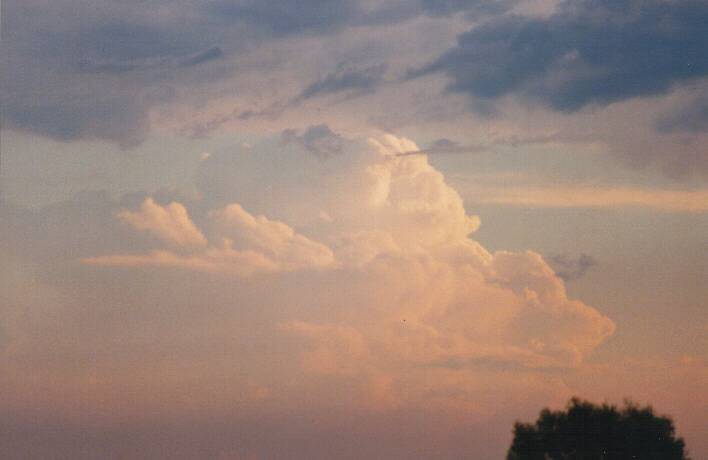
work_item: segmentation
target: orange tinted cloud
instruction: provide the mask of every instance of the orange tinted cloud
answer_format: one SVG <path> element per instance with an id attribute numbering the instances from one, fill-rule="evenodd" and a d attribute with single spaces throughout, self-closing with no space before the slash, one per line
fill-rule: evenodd
<path id="1" fill-rule="evenodd" d="M 281 324 L 273 341 L 291 340 L 286 353 L 313 383 L 324 378 L 345 379 L 357 390 L 352 402 L 370 407 L 388 407 L 469 386 L 477 366 L 533 370 L 578 366 L 584 356 L 614 332 L 614 323 L 591 307 L 567 297 L 563 281 L 536 252 L 489 252 L 469 236 L 479 226 L 479 218 L 466 214 L 461 197 L 429 163 L 425 155 L 399 155 L 418 148 L 411 140 L 386 136 L 370 142 L 374 152 L 363 155 L 359 167 L 341 182 L 331 183 L 314 217 L 316 238 L 277 220 L 251 214 L 237 203 L 209 212 L 205 243 L 187 252 L 171 249 L 175 242 L 200 242 L 202 233 L 177 202 L 165 207 L 146 199 L 139 212 L 122 211 L 121 217 L 138 229 L 147 229 L 163 239 L 168 247 L 141 254 L 115 254 L 84 259 L 86 264 L 176 268 L 239 277 L 257 276 L 268 291 L 281 293 L 281 305 L 251 305 L 255 309 L 286 309 L 295 304 L 299 309 Z M 287 273 L 299 272 L 299 283 L 292 283 Z M 270 386 L 259 397 L 278 392 Z M 297 200 L 297 196 L 282 196 L 283 201 Z"/>
<path id="2" fill-rule="evenodd" d="M 117 216 L 137 229 L 145 230 L 168 243 L 180 247 L 197 247 L 206 245 L 206 239 L 190 219 L 184 206 L 178 203 L 173 202 L 166 206 L 157 205 L 152 198 L 146 198 L 138 212 L 131 212 L 123 209 Z"/>
<path id="3" fill-rule="evenodd" d="M 292 350 L 304 370 L 314 375 L 338 375 L 358 381 L 364 400 L 370 397 L 390 405 L 402 397 L 418 399 L 444 382 L 450 372 L 466 376 L 479 362 L 511 369 L 539 369 L 577 366 L 585 354 L 614 332 L 614 322 L 580 301 L 568 299 L 563 282 L 539 255 L 531 251 L 519 253 L 504 251 L 491 253 L 468 236 L 479 226 L 479 219 L 466 213 L 460 195 L 446 183 L 443 175 L 429 164 L 425 155 L 399 155 L 418 148 L 412 141 L 388 136 L 370 142 L 377 155 L 369 156 L 348 184 L 334 184 L 318 214 L 332 217 L 324 221 L 318 218 L 320 242 L 300 233 L 286 223 L 251 214 L 237 203 L 209 213 L 209 243 L 187 255 L 164 249 L 137 255 L 116 254 L 84 260 L 93 265 L 137 265 L 170 266 L 235 276 L 270 274 L 265 282 L 273 291 L 284 291 L 289 302 L 305 305 L 310 292 L 321 293 L 307 308 L 334 313 L 338 320 L 304 310 L 302 318 L 283 323 L 280 332 L 300 339 Z M 173 203 L 170 211 L 147 199 L 140 213 L 124 213 L 137 228 L 148 228 L 161 235 L 200 234 L 180 205 Z M 289 284 L 278 276 L 278 272 L 313 269 L 332 273 L 323 279 L 305 274 L 308 287 Z M 426 374 L 426 384 L 420 387 L 415 380 Z M 172 220 L 149 217 L 179 215 Z M 336 188 L 343 186 L 354 199 Z"/>

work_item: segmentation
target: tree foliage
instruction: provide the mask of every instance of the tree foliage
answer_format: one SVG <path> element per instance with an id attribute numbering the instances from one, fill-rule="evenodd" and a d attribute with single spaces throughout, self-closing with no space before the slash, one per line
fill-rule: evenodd
<path id="1" fill-rule="evenodd" d="M 675 429 L 671 418 L 656 415 L 650 406 L 642 407 L 628 402 L 620 411 L 616 406 L 604 404 L 597 405 L 574 397 L 568 404 L 566 410 L 558 411 L 542 410 L 537 421 L 533 424 L 517 422 L 513 430 L 514 435 L 506 460 L 689 460 L 683 439 L 675 436 Z"/>

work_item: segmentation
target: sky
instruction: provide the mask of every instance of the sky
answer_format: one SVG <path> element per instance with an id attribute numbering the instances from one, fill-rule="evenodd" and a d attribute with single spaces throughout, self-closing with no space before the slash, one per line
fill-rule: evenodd
<path id="1" fill-rule="evenodd" d="M 693 459 L 708 458 L 708 314 L 708 3 L 703 0 L 258 0 L 55 0 L 2 1 L 2 129 L 0 141 L 0 448 L 7 459 L 400 459 L 502 459 L 509 447 L 515 420 L 532 421 L 543 407 L 561 409 L 572 396 L 619 405 L 629 399 L 671 416 Z"/>

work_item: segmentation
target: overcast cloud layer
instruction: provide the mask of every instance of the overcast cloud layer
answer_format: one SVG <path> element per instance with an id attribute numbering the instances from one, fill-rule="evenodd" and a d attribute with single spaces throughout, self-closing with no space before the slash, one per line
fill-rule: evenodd
<path id="1" fill-rule="evenodd" d="M 635 165 L 655 164 L 674 178 L 706 173 L 704 100 L 708 68 L 705 43 L 708 11 L 705 1 L 644 1 L 514 2 L 510 1 L 438 2 L 403 0 L 382 3 L 306 1 L 293 8 L 269 1 L 157 2 L 94 2 L 86 9 L 81 1 L 63 0 L 59 2 L 5 1 L 3 20 L 3 111 L 6 128 L 36 133 L 59 140 L 102 139 L 133 149 L 157 129 L 203 136 L 214 129 L 291 129 L 290 120 L 307 115 L 309 124 L 327 123 L 340 130 L 421 128 L 427 130 L 454 117 L 469 124 L 481 123 L 520 139 L 527 136 L 529 109 L 540 122 L 535 130 L 556 126 L 555 141 L 604 144 L 606 149 Z M 634 119 L 621 114 L 641 109 L 633 101 L 653 100 L 648 113 Z M 629 141 L 612 128 L 642 133 Z M 453 139 L 458 142 L 496 142 L 477 138 Z M 376 116 L 361 111 L 362 106 L 375 107 Z M 466 103 L 452 102 L 460 93 L 468 97 Z"/>

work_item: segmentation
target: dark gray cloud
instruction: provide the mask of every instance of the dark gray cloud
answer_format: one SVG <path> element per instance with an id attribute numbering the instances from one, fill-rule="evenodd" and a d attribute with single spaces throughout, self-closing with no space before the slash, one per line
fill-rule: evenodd
<path id="1" fill-rule="evenodd" d="M 441 138 L 434 141 L 426 148 L 422 152 L 427 154 L 444 153 L 476 153 L 488 150 L 486 147 L 479 145 L 464 145 L 446 138 Z"/>
<path id="2" fill-rule="evenodd" d="M 189 67 L 196 66 L 209 61 L 222 58 L 224 53 L 220 47 L 216 46 L 213 46 L 208 49 L 193 56 L 188 57 L 179 62 L 179 65 Z"/>
<path id="3" fill-rule="evenodd" d="M 301 94 L 299 99 L 307 99 L 319 96 L 347 91 L 353 91 L 359 93 L 370 91 L 380 84 L 383 75 L 386 69 L 386 65 L 380 65 L 361 70 L 354 70 L 338 73 L 329 74 L 321 80 L 311 83 Z"/>
<path id="4" fill-rule="evenodd" d="M 210 61 L 222 58 L 224 54 L 221 48 L 217 46 L 213 46 L 203 51 L 192 55 L 180 56 L 175 58 L 162 56 L 154 58 L 142 58 L 122 60 L 110 59 L 82 59 L 76 63 L 76 69 L 81 73 L 94 73 L 117 74 L 134 71 L 145 71 L 178 67 L 194 67 Z"/>
<path id="5" fill-rule="evenodd" d="M 703 132 L 708 131 L 708 95 L 703 95 L 698 97 L 680 109 L 657 120 L 654 126 L 657 131 L 662 133 L 675 132 Z"/>
<path id="6" fill-rule="evenodd" d="M 176 95 L 170 83 L 180 80 L 180 74 L 170 70 L 179 67 L 188 70 L 219 58 L 222 50 L 213 44 L 208 34 L 197 34 L 192 26 L 181 27 L 179 17 L 161 19 L 154 13 L 159 5 L 142 2 L 126 2 L 119 5 L 111 2 L 95 2 L 89 12 L 82 1 L 62 0 L 57 2 L 19 1 L 11 0 L 3 4 L 3 78 L 0 82 L 4 127 L 32 132 L 59 140 L 97 139 L 115 142 L 126 148 L 136 146 L 146 138 L 150 128 L 148 112 L 152 106 L 166 102 Z M 153 96 L 171 94 L 169 98 Z"/>
<path id="7" fill-rule="evenodd" d="M 50 31 L 43 36 L 43 51 L 47 53 L 63 53 L 69 58 L 81 56 L 87 59 L 113 58 L 119 61 L 126 61 L 159 57 L 177 57 L 196 52 L 201 45 L 200 40 L 188 33 L 182 33 L 173 27 L 149 23 L 145 24 L 134 24 L 125 19 L 103 24 L 91 25 L 67 32 L 56 32 Z"/>
<path id="8" fill-rule="evenodd" d="M 554 269 L 556 271 L 556 275 L 565 281 L 569 281 L 578 279 L 584 276 L 588 269 L 598 264 L 595 258 L 587 254 L 581 254 L 577 259 L 566 254 L 561 254 L 548 257 L 547 259 L 549 263 Z"/>
<path id="9" fill-rule="evenodd" d="M 81 0 L 59 0 L 55 2 L 9 0 L 3 3 L 3 78 L 0 83 L 3 119 L 6 127 L 31 132 L 61 140 L 97 139 L 115 142 L 127 148 L 143 142 L 150 130 L 148 110 L 165 101 L 148 96 L 171 86 L 173 98 L 180 94 L 173 89 L 182 86 L 185 94 L 238 71 L 240 53 L 270 39 L 281 39 L 286 36 L 333 33 L 345 27 L 398 20 L 405 16 L 394 14 L 377 15 L 377 9 L 365 11 L 357 2 L 344 1 L 308 0 L 295 5 L 278 1 L 211 1 L 197 5 L 187 0 L 168 2 L 128 0 L 120 3 L 101 0 L 92 3 L 89 10 Z M 355 71 L 333 74 L 307 88 L 304 98 L 347 90 L 366 91 L 377 85 L 384 68 L 372 68 L 359 72 Z M 222 58 L 227 54 L 235 58 L 228 61 Z M 252 115 L 244 112 L 243 119 Z"/>
<path id="10" fill-rule="evenodd" d="M 432 142 L 428 148 L 431 149 L 452 149 L 459 148 L 459 144 L 456 142 L 446 138 L 441 138 Z"/>
<path id="11" fill-rule="evenodd" d="M 149 126 L 146 102 L 128 93 L 102 94 L 76 91 L 65 92 L 65 98 L 54 95 L 35 95 L 18 94 L 14 97 L 5 97 L 3 107 L 3 117 L 7 127 L 33 132 L 59 140 L 92 139 L 100 139 L 114 141 L 124 148 L 134 147 L 142 142 L 148 134 Z"/>
<path id="12" fill-rule="evenodd" d="M 286 143 L 295 143 L 312 154 L 319 158 L 325 158 L 336 155 L 341 153 L 344 147 L 344 139 L 339 135 L 334 132 L 325 124 L 309 126 L 302 135 L 298 135 L 296 130 L 289 129 L 284 131 L 281 136 L 281 142 Z"/>
<path id="13" fill-rule="evenodd" d="M 423 149 L 402 153 L 398 156 L 425 154 L 429 155 L 442 154 L 453 154 L 476 153 L 488 150 L 487 147 L 480 145 L 464 145 L 446 138 L 441 138 L 434 141 L 427 147 Z"/>
<path id="14" fill-rule="evenodd" d="M 249 0 L 241 1 L 216 1 L 207 3 L 202 10 L 212 18 L 223 23 L 229 23 L 242 24 L 255 29 L 260 29 L 270 34 L 281 36 L 299 33 L 319 33 L 333 30 L 344 24 L 351 22 L 361 14 L 355 2 L 344 0 L 311 0 L 299 1 L 296 5 L 288 2 Z"/>
<path id="15" fill-rule="evenodd" d="M 454 14 L 463 11 L 470 13 L 500 13 L 505 11 L 518 2 L 517 0 L 426 0 L 422 0 L 422 6 L 424 10 L 430 14 L 437 16 L 441 16 Z"/>
<path id="16" fill-rule="evenodd" d="M 186 91 L 208 79 L 224 77 L 225 73 L 211 72 L 206 68 L 223 58 L 226 49 L 241 49 L 268 37 L 311 31 L 320 28 L 324 31 L 340 26 L 356 15 L 354 3 L 311 1 L 294 6 L 280 2 L 216 2 L 197 8 L 190 2 L 178 0 L 167 5 L 162 2 L 128 1 L 118 4 L 106 1 L 93 2 L 89 12 L 82 2 L 74 0 L 50 2 L 8 0 L 3 6 L 3 78 L 1 83 L 3 125 L 12 129 L 32 132 L 59 140 L 97 139 L 115 142 L 127 149 L 140 144 L 150 132 L 148 112 L 154 106 L 174 99 L 178 94 L 173 88 L 182 85 Z M 168 100 L 150 96 L 165 93 L 165 88 L 171 88 Z"/>
<path id="17" fill-rule="evenodd" d="M 296 6 L 288 2 L 248 0 L 217 0 L 206 3 L 202 9 L 208 17 L 222 24 L 234 24 L 243 25 L 256 32 L 274 36 L 284 36 L 296 34 L 319 34 L 331 32 L 346 26 L 375 25 L 397 23 L 424 14 L 434 16 L 448 16 L 462 11 L 472 14 L 496 14 L 506 11 L 519 0 L 409 0 L 380 2 L 373 9 L 371 4 L 364 6 L 363 2 L 347 0 L 304 0 L 297 2 Z"/>
<path id="18" fill-rule="evenodd" d="M 294 5 L 273 0 L 211 1 L 199 4 L 186 0 L 159 2 L 154 0 L 96 1 L 89 10 L 80 0 L 58 0 L 54 2 L 7 0 L 3 6 L 3 78 L 0 82 L 4 126 L 63 140 L 86 139 L 108 140 L 129 148 L 140 143 L 150 133 L 149 111 L 167 100 L 149 95 L 170 92 L 172 101 L 180 97 L 203 104 L 214 80 L 235 75 L 244 64 L 238 57 L 267 40 L 281 40 L 285 37 L 336 34 L 347 28 L 365 26 L 383 27 L 421 15 L 445 16 L 464 11 L 478 20 L 484 19 L 483 25 L 461 35 L 457 46 L 412 76 L 441 71 L 452 78 L 450 89 L 467 93 L 477 98 L 477 107 L 491 106 L 495 99 L 511 93 L 540 101 L 559 110 L 575 110 L 589 103 L 602 104 L 635 96 L 659 94 L 676 82 L 708 74 L 705 23 L 708 18 L 707 3 L 696 0 L 678 2 L 625 0 L 617 2 L 594 0 L 562 4 L 557 13 L 545 19 L 510 16 L 505 13 L 516 1 L 456 0 L 395 0 L 373 7 L 350 1 L 307 0 Z M 387 68 L 383 65 L 360 69 L 352 67 L 331 73 L 305 85 L 301 93 L 272 108 L 241 110 L 240 119 L 275 114 L 310 98 L 334 94 L 359 95 L 380 88 Z M 658 122 L 657 129 L 663 133 L 691 123 Z"/>
<path id="19" fill-rule="evenodd" d="M 488 22 L 461 35 L 457 45 L 428 66 L 410 73 L 411 78 L 433 72 L 443 72 L 453 80 L 448 89 L 466 93 L 479 99 L 494 99 L 510 94 L 537 101 L 560 111 L 575 111 L 589 104 L 606 104 L 634 97 L 661 94 L 669 90 L 672 84 L 708 75 L 708 31 L 705 26 L 708 21 L 708 2 L 696 0 L 675 2 L 660 0 L 586 0 L 581 2 L 564 2 L 553 16 L 544 19 L 515 16 L 505 16 Z"/>
<path id="20" fill-rule="evenodd" d="M 352 70 L 330 74 L 325 77 L 310 84 L 298 95 L 286 101 L 279 101 L 260 109 L 236 109 L 226 115 L 192 127 L 189 131 L 192 136 L 201 137 L 222 125 L 233 120 L 248 120 L 253 118 L 276 117 L 283 113 L 286 109 L 296 107 L 308 99 L 335 94 L 343 93 L 351 97 L 361 96 L 374 90 L 382 83 L 386 65 L 379 65 L 360 70 Z M 293 136 L 293 140 L 297 137 L 294 130 L 286 130 L 283 134 L 282 140 L 287 140 L 286 136 Z M 308 145 L 303 147 L 314 152 L 320 149 L 316 147 L 312 150 L 312 141 L 307 141 Z M 314 128 L 326 127 L 326 124 L 319 127 L 309 127 Z M 312 134 L 308 128 L 308 133 Z"/>

